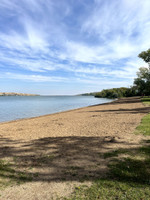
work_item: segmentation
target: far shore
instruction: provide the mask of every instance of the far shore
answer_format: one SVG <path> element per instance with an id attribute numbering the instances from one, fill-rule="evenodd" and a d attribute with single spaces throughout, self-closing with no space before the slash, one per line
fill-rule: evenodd
<path id="1" fill-rule="evenodd" d="M 34 94 L 20 93 L 11 92 L 0 92 L 0 96 L 38 96 L 40 95 Z"/>

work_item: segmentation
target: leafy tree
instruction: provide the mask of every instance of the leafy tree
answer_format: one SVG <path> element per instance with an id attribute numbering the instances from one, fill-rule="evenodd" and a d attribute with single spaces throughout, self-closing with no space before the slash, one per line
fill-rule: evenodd
<path id="1" fill-rule="evenodd" d="M 106 98 L 114 98 L 127 97 L 136 96 L 137 94 L 136 87 L 124 88 L 126 87 L 123 87 L 119 88 L 115 88 L 103 90 L 102 91 L 95 94 L 95 97 Z"/>
<path id="2" fill-rule="evenodd" d="M 138 90 L 138 92 L 141 96 L 142 94 L 149 95 L 150 95 L 150 49 L 146 50 L 148 51 L 144 51 L 139 54 L 138 57 L 143 59 L 147 64 L 148 62 L 149 67 L 147 68 L 148 67 L 143 67 L 139 68 L 139 71 L 137 73 L 137 77 L 134 81 L 134 83 L 136 86 Z"/>
<path id="3" fill-rule="evenodd" d="M 94 93 L 95 97 L 106 98 L 115 98 L 126 97 L 130 97 L 138 95 L 144 95 L 142 94 L 149 95 L 150 95 L 150 49 L 146 50 L 148 51 L 144 51 L 139 54 L 138 57 L 143 59 L 147 64 L 148 62 L 149 67 L 141 67 L 137 73 L 137 78 L 135 78 L 134 83 L 134 84 L 132 87 L 128 88 L 123 87 L 119 88 L 115 88 L 104 90 L 103 90 L 100 92 Z"/>
<path id="4" fill-rule="evenodd" d="M 134 81 L 134 83 L 137 87 L 139 95 L 144 95 L 142 94 L 149 95 L 150 95 L 150 69 L 143 67 L 141 67 L 137 73 L 137 77 L 138 76 Z"/>
<path id="5" fill-rule="evenodd" d="M 146 50 L 148 51 L 144 51 L 139 54 L 138 57 L 143 59 L 146 63 L 148 63 L 150 69 L 150 49 Z"/>

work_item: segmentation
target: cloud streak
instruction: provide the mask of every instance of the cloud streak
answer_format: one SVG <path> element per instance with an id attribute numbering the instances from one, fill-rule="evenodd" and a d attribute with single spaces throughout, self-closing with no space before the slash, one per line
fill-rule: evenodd
<path id="1" fill-rule="evenodd" d="M 35 74 L 31 75 L 20 74 L 12 73 L 8 73 L 10 72 L 6 73 L 0 76 L 1 80 L 2 78 L 5 79 L 15 79 L 24 81 L 27 80 L 25 81 L 40 82 L 64 82 L 68 80 L 66 78 L 51 76 L 33 75 Z"/>
<path id="2" fill-rule="evenodd" d="M 21 79 L 29 81 L 62 82 L 67 80 L 70 84 L 73 83 L 83 82 L 87 84 L 93 84 L 97 85 L 99 79 L 99 82 L 104 82 L 109 86 L 114 86 L 123 84 L 127 87 L 129 82 L 132 82 L 139 67 L 145 65 L 137 56 L 141 51 L 149 48 L 150 44 L 150 4 L 149 0 L 140 1 L 136 0 L 131 1 L 127 0 L 105 1 L 100 0 L 90 1 L 69 1 L 65 0 L 59 1 L 43 0 L 20 0 L 22 1 L 0 0 L 0 15 L 1 19 L 0 28 L 0 70 L 1 76 L 11 79 L 21 80 Z M 116 80 L 112 82 L 112 76 Z M 89 76 L 89 80 L 85 78 Z M 6 73 L 11 73 L 6 75 Z"/>

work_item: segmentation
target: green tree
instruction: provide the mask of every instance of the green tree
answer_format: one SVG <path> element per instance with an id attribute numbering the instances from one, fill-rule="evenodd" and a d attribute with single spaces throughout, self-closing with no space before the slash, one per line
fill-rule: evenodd
<path id="1" fill-rule="evenodd" d="M 137 75 L 138 77 L 134 80 L 134 84 L 136 85 L 138 92 L 139 95 L 144 95 L 142 94 L 149 95 L 150 91 L 150 81 L 148 81 L 148 78 L 146 78 L 148 75 L 149 74 L 145 72 L 148 71 L 144 69 L 146 68 L 140 68 L 138 72 L 137 71 Z"/>
<path id="2" fill-rule="evenodd" d="M 148 51 L 144 51 L 139 54 L 138 57 L 143 59 L 146 63 L 148 63 L 150 69 L 150 49 L 146 50 Z"/>
<path id="3" fill-rule="evenodd" d="M 135 96 L 137 95 L 136 88 L 137 87 L 124 88 L 126 87 L 122 87 L 120 88 L 115 88 L 103 90 L 101 92 L 95 93 L 95 97 L 106 98 L 117 98 L 126 97 Z"/>
<path id="4" fill-rule="evenodd" d="M 139 54 L 138 57 L 143 59 L 147 64 L 148 62 L 149 67 L 147 68 L 148 67 L 143 67 L 139 68 L 139 71 L 137 73 L 137 77 L 134 81 L 134 83 L 136 86 L 138 90 L 138 92 L 141 96 L 142 94 L 149 95 L 150 95 L 150 49 L 146 50 L 148 51 L 144 51 Z"/>

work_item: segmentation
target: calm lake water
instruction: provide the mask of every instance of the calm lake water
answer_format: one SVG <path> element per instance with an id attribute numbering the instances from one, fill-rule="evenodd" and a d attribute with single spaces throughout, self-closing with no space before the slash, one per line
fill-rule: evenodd
<path id="1" fill-rule="evenodd" d="M 9 121 L 23 118 L 27 118 L 34 117 L 42 115 L 50 114 L 63 111 L 84 107 L 92 105 L 100 104 L 112 101 L 113 100 L 108 99 L 96 98 L 92 96 L 0 96 L 0 122 Z"/>

